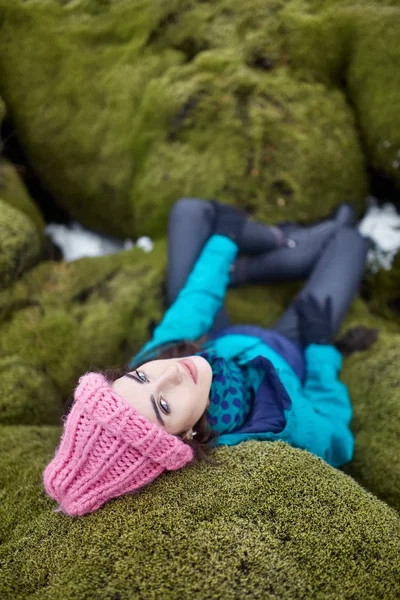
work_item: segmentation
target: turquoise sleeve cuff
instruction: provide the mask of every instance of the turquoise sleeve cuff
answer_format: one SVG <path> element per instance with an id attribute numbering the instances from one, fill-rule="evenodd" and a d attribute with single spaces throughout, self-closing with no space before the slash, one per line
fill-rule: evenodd
<path id="1" fill-rule="evenodd" d="M 311 365 L 321 363 L 329 363 L 333 365 L 337 370 L 340 370 L 342 366 L 342 356 L 340 352 L 332 345 L 315 344 L 311 344 L 306 348 L 305 353 L 305 358 L 307 363 Z"/>
<path id="2" fill-rule="evenodd" d="M 229 238 L 225 236 L 219 234 L 215 234 L 210 237 L 207 243 L 208 247 L 220 251 L 224 253 L 234 253 L 238 251 L 238 246 L 236 242 Z"/>

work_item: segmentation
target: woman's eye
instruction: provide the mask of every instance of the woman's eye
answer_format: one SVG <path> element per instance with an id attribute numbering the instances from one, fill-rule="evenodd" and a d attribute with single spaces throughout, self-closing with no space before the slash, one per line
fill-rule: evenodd
<path id="1" fill-rule="evenodd" d="M 144 372 L 136 370 L 135 373 L 138 378 L 145 383 L 150 382 L 144 373 Z"/>
<path id="2" fill-rule="evenodd" d="M 169 409 L 168 403 L 161 397 L 160 398 L 159 403 L 162 410 L 165 414 L 169 414 L 170 410 Z"/>

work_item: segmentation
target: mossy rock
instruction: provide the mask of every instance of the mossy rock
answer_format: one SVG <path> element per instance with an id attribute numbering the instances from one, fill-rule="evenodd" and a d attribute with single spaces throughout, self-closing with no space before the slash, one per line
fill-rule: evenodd
<path id="1" fill-rule="evenodd" d="M 4 202 L 0 198 L 0 286 L 3 288 L 22 275 L 25 270 L 33 266 L 39 259 L 41 255 L 41 240 L 36 228 L 32 221 L 26 217 L 23 213 Z"/>
<path id="2" fill-rule="evenodd" d="M 0 0 L 2 31 L 0 42 L 0 89 L 23 146 L 37 172 L 60 203 L 83 224 L 114 235 L 128 236 L 164 234 L 167 217 L 173 203 L 181 196 L 213 197 L 246 207 L 263 220 L 308 219 L 322 216 L 344 199 L 361 207 L 367 184 L 364 160 L 353 114 L 341 90 L 321 82 L 300 80 L 291 66 L 280 12 L 285 1 L 253 0 L 243 3 L 229 0 L 219 3 L 176 0 L 166 3 L 126 1 L 110 2 L 79 0 L 75 2 L 42 1 L 30 2 Z"/>
<path id="3" fill-rule="evenodd" d="M 37 233 L 42 243 L 44 239 L 44 220 L 40 211 L 30 197 L 15 168 L 11 163 L 1 158 L 0 161 L 0 197 L 2 201 L 21 212 L 35 225 Z"/>
<path id="4" fill-rule="evenodd" d="M 62 395 L 47 374 L 44 366 L 25 363 L 19 356 L 11 356 L 0 359 L 0 377 L 2 393 L 0 399 L 0 422 L 20 425 L 25 423 L 42 425 L 59 423 L 62 415 Z"/>
<path id="5" fill-rule="evenodd" d="M 62 406 L 60 402 L 71 393 L 80 375 L 85 371 L 119 366 L 149 338 L 151 323 L 161 317 L 161 282 L 165 264 L 165 244 L 159 242 L 149 255 L 138 249 L 99 258 L 88 258 L 69 263 L 44 261 L 12 286 L 0 292 L 0 374 L 3 362 L 14 356 L 16 361 L 4 376 L 7 392 L 2 399 L 3 407 L 0 413 L 0 423 L 57 424 Z M 21 369 L 28 375 L 32 371 L 29 385 L 20 382 Z M 36 407 L 40 385 L 44 387 L 40 408 Z M 8 403 L 14 403 L 13 397 L 18 398 L 13 406 L 7 407 Z"/>
<path id="6" fill-rule="evenodd" d="M 355 455 L 353 461 L 346 467 L 346 471 L 355 477 L 361 484 L 384 500 L 400 512 L 400 377 L 399 372 L 400 350 L 400 333 L 391 334 L 381 331 L 378 340 L 368 352 L 357 353 L 345 361 L 342 378 L 348 386 L 354 409 L 354 416 L 352 422 L 352 429 L 355 435 Z"/>
<path id="7" fill-rule="evenodd" d="M 400 92 L 397 81 L 400 64 L 400 8 L 397 0 L 365 0 L 359 3 L 352 0 L 308 0 L 301 2 L 296 0 L 287 3 L 282 16 L 286 33 L 287 46 L 293 65 L 301 76 L 309 81 L 317 80 L 333 86 L 346 86 L 346 93 L 355 110 L 368 162 L 379 172 L 383 173 L 400 188 L 400 122 L 398 116 L 398 108 L 400 101 Z"/>
<path id="8" fill-rule="evenodd" d="M 161 477 L 139 493 L 113 500 L 92 514 L 77 519 L 54 511 L 56 504 L 44 494 L 41 477 L 44 466 L 51 458 L 59 436 L 57 427 L 7 427 L 2 429 L 0 437 L 0 486 L 7 491 L 0 506 L 1 556 L 2 572 L 0 595 L 3 600 L 34 598 L 53 600 L 71 598 L 78 600 L 96 595 L 106 600 L 162 598 L 166 600 L 227 598 L 272 599 L 353 599 L 378 598 L 393 600 L 400 596 L 400 518 L 394 511 L 367 492 L 352 479 L 307 452 L 292 449 L 284 443 L 246 442 L 234 448 L 221 448 L 215 454 L 220 466 L 196 465 Z"/>
<path id="9" fill-rule="evenodd" d="M 371 309 L 377 314 L 383 317 L 392 323 L 400 324 L 400 251 L 395 256 L 390 270 L 380 269 L 377 273 L 368 275 L 369 303 Z"/>

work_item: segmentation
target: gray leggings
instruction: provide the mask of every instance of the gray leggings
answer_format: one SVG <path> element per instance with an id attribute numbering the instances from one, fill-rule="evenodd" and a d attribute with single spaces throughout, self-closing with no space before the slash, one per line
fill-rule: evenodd
<path id="1" fill-rule="evenodd" d="M 334 330 L 336 334 L 357 292 L 363 273 L 369 244 L 356 230 L 344 227 L 335 232 L 327 243 L 299 296 L 311 293 L 321 300 L 328 296 L 332 296 L 333 308 Z M 168 254 L 167 295 L 168 305 L 172 304 L 183 287 L 206 242 L 212 234 L 214 210 L 210 203 L 199 199 L 188 198 L 177 201 L 170 214 L 168 229 Z M 293 266 L 290 259 L 295 259 L 296 253 L 288 252 L 287 248 L 278 248 L 276 229 L 248 219 L 238 244 L 240 253 L 257 255 L 253 264 L 258 264 L 260 269 L 258 280 L 270 281 L 278 278 L 270 276 L 279 264 L 279 280 L 293 279 Z M 292 302 L 272 329 L 299 344 L 299 337 L 297 315 Z M 225 308 L 223 306 L 216 316 L 211 333 L 228 326 L 229 322 Z M 235 265 L 233 265 L 231 281 L 235 286 Z"/>
<path id="2" fill-rule="evenodd" d="M 201 199 L 185 198 L 176 202 L 170 214 L 168 229 L 168 261 L 167 284 L 167 296 L 168 306 L 172 304 L 183 287 L 206 242 L 213 233 L 214 208 L 210 203 Z M 248 254 L 258 254 L 268 252 L 277 248 L 279 244 L 276 228 L 267 226 L 260 223 L 248 220 L 244 227 L 241 237 L 238 241 L 239 251 Z M 222 307 L 215 318 L 212 330 L 222 329 L 230 324 L 224 307 Z M 233 272 L 231 279 L 232 283 L 235 277 Z"/>

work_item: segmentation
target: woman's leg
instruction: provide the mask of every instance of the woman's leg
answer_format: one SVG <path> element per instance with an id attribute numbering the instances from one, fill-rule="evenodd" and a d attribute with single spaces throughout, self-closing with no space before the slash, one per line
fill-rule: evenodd
<path id="1" fill-rule="evenodd" d="M 322 243 L 327 241 L 341 226 L 354 226 L 356 219 L 356 213 L 352 205 L 344 203 L 338 206 L 331 215 L 317 224 L 304 226 L 300 226 L 295 223 L 282 223 L 275 226 L 270 226 L 248 219 L 238 241 L 239 249 L 242 254 L 259 255 L 274 250 L 285 248 L 291 250 L 296 247 L 296 254 L 301 256 L 296 261 L 296 268 L 292 268 L 292 273 L 298 274 L 300 263 L 304 273 L 309 274 L 310 257 L 318 251 Z M 258 255 L 256 259 L 250 258 L 248 262 L 250 271 L 249 278 L 260 277 L 258 267 L 262 265 L 262 258 L 260 264 Z M 276 257 L 280 261 L 279 270 L 286 267 L 286 262 L 282 254 L 275 254 L 274 259 L 268 262 L 273 265 Z M 293 261 L 293 252 L 288 252 L 287 257 Z M 261 268 L 261 272 L 268 274 L 268 264 L 266 269 Z M 283 279 L 293 278 L 289 274 Z"/>
<path id="2" fill-rule="evenodd" d="M 283 231 L 278 227 L 270 226 L 251 220 L 247 220 L 244 226 L 238 242 L 240 252 L 246 254 L 258 254 L 272 251 L 285 246 L 287 242 L 287 239 Z"/>
<path id="3" fill-rule="evenodd" d="M 212 233 L 213 215 L 213 207 L 208 203 L 199 199 L 184 198 L 176 202 L 170 213 L 168 225 L 168 255 L 167 278 L 167 300 L 169 306 L 173 303 L 186 282 L 206 242 Z"/>
<path id="4" fill-rule="evenodd" d="M 168 301 L 169 305 L 173 302 L 184 285 L 205 243 L 212 234 L 214 218 L 214 207 L 207 201 L 191 198 L 177 200 L 170 214 L 168 229 Z M 276 227 L 272 227 L 254 221 L 248 220 L 238 241 L 239 251 L 245 253 L 255 253 L 272 251 L 286 243 L 286 239 L 283 231 Z"/>
<path id="5" fill-rule="evenodd" d="M 287 241 L 285 245 L 273 251 L 260 253 L 254 256 L 242 256 L 237 259 L 231 277 L 231 285 L 234 286 L 246 284 L 266 282 L 274 282 L 305 279 L 310 273 L 320 256 L 325 246 L 336 232 L 343 227 L 354 225 L 356 218 L 355 211 L 351 205 L 341 204 L 329 218 L 317 224 L 308 226 L 298 226 L 294 224 L 281 224 L 278 229 Z M 250 247 L 252 242 L 250 236 L 242 241 Z"/>
<path id="6" fill-rule="evenodd" d="M 176 202 L 170 214 L 168 228 L 168 256 L 167 279 L 167 295 L 168 307 L 172 304 L 185 284 L 206 242 L 212 234 L 214 219 L 214 209 L 210 203 L 201 199 L 185 198 Z M 215 330 L 229 326 L 229 321 L 224 307 L 222 307 L 216 316 L 212 329 Z"/>
<path id="7" fill-rule="evenodd" d="M 308 280 L 296 298 L 312 294 L 322 304 L 329 295 L 332 299 L 333 333 L 337 334 L 358 290 L 363 274 L 369 245 L 369 241 L 360 235 L 356 230 L 345 227 L 339 230 L 330 240 L 312 272 Z M 277 332 L 298 343 L 300 342 L 297 313 L 293 301 L 273 329 Z"/>
<path id="8" fill-rule="evenodd" d="M 342 225 L 353 220 L 352 209 L 343 205 L 333 218 L 311 227 L 299 227 L 292 225 L 282 228 L 285 234 L 295 241 L 296 248 L 282 248 L 282 238 L 277 228 L 261 224 L 251 220 L 247 221 L 240 240 L 238 240 L 239 250 L 248 253 L 258 251 L 263 252 L 259 256 L 239 257 L 233 266 L 231 277 L 233 286 L 257 281 L 278 281 L 301 278 L 307 275 L 324 245 Z M 214 218 L 214 207 L 206 200 L 186 198 L 176 202 L 170 214 L 168 230 L 168 261 L 167 294 L 168 305 L 172 304 L 184 285 L 205 243 L 212 234 Z M 229 322 L 225 309 L 221 308 L 214 321 L 213 330 L 228 326 Z M 249 271 L 244 270 L 242 265 L 249 265 Z"/>
<path id="9" fill-rule="evenodd" d="M 204 245 L 213 232 L 214 215 L 214 207 L 207 201 L 191 198 L 185 198 L 176 202 L 171 212 L 168 227 L 168 258 L 167 281 L 167 295 L 168 305 L 172 304 L 185 284 L 187 279 L 191 272 Z M 247 221 L 244 228 L 241 238 L 238 242 L 240 251 L 266 251 L 279 247 L 284 237 L 277 228 L 271 227 L 252 221 Z M 230 324 L 225 309 L 221 308 L 214 321 L 213 330 L 226 327 Z"/>

